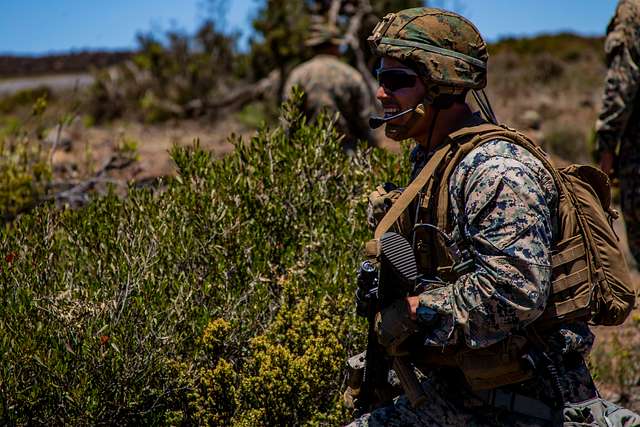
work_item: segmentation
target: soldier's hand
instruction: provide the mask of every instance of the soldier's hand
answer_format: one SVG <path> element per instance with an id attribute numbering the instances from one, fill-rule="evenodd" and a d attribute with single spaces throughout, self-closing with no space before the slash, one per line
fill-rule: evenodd
<path id="1" fill-rule="evenodd" d="M 609 177 L 613 177 L 615 173 L 614 167 L 615 165 L 615 154 L 610 151 L 604 151 L 600 154 L 600 158 L 599 165 L 601 170 L 606 173 Z"/>
<path id="2" fill-rule="evenodd" d="M 379 343 L 386 348 L 388 353 L 395 356 L 403 355 L 407 353 L 399 348 L 405 340 L 419 330 L 417 322 L 411 319 L 410 306 L 407 300 L 403 298 L 398 300 L 381 312 L 376 314 L 375 327 Z"/>
<path id="3" fill-rule="evenodd" d="M 397 188 L 398 187 L 391 183 L 386 183 L 379 186 L 368 196 L 367 217 L 367 221 L 370 227 L 374 229 L 392 205 L 394 200 L 398 198 L 402 191 Z"/>

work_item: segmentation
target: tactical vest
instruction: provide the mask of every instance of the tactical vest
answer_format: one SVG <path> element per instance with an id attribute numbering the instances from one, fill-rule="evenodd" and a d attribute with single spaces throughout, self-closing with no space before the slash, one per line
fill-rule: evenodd
<path id="1" fill-rule="evenodd" d="M 558 170 L 554 167 L 543 150 L 524 135 L 507 127 L 484 123 L 460 129 L 450 135 L 443 146 L 437 149 L 420 173 L 395 201 L 375 230 L 374 239 L 366 243 L 366 253 L 371 256 L 377 256 L 377 241 L 389 229 L 407 223 L 410 216 L 407 207 L 415 207 L 413 221 L 429 222 L 450 235 L 453 227 L 449 210 L 450 202 L 448 188 L 449 179 L 462 159 L 474 149 L 484 143 L 495 140 L 504 140 L 522 147 L 532 153 L 551 174 L 558 190 L 557 231 L 552 248 L 552 285 L 545 311 L 531 326 L 537 330 L 545 330 L 563 321 L 580 320 L 600 325 L 620 325 L 634 306 L 635 294 L 628 267 L 610 222 L 618 216 L 611 206 L 609 178 L 598 169 L 585 165 L 573 165 Z M 515 357 L 513 346 L 500 342 L 491 348 L 478 350 L 462 349 L 457 356 L 457 363 L 474 389 L 490 388 L 527 379 L 515 359 L 513 366 L 507 368 L 505 361 Z M 449 282 L 455 281 L 461 269 L 451 257 L 450 245 L 437 232 L 425 230 L 420 234 L 416 232 L 415 248 L 421 271 L 430 274 L 436 273 Z M 405 225 L 403 233 L 410 232 Z"/>

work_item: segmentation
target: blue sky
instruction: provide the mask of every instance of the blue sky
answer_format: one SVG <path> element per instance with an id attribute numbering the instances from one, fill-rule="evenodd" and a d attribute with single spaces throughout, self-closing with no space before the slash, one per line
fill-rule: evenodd
<path id="1" fill-rule="evenodd" d="M 39 54 L 87 49 L 125 49 L 135 47 L 135 36 L 137 32 L 160 31 L 175 28 L 192 32 L 207 15 L 207 0 L 111 0 L 107 1 L 85 0 L 3 0 L 0 22 L 0 53 L 27 54 Z M 602 35 L 615 8 L 616 0 L 432 0 L 433 4 L 459 11 L 472 20 L 487 39 L 492 41 L 508 35 L 532 35 L 566 30 L 589 35 Z M 230 0 L 226 16 L 226 31 L 240 30 L 245 36 L 249 35 L 251 18 L 263 0 Z"/>

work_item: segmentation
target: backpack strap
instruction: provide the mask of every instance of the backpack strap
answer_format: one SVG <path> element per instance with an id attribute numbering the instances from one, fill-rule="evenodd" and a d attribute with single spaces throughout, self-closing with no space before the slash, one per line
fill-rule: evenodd
<path id="1" fill-rule="evenodd" d="M 462 128 L 449 135 L 442 146 L 437 149 L 418 175 L 402 193 L 379 223 L 374 233 L 374 238 L 366 243 L 365 247 L 365 251 L 368 256 L 378 256 L 378 243 L 381 236 L 389 230 L 434 175 L 444 161 L 449 165 L 453 163 L 457 164 L 461 158 L 478 143 L 460 145 L 459 142 L 471 135 L 475 135 L 479 136 L 485 133 L 504 129 L 499 126 L 488 123 L 481 123 L 481 124 Z M 447 156 L 451 156 L 447 162 Z"/>
<path id="2" fill-rule="evenodd" d="M 402 193 L 379 223 L 374 233 L 374 239 L 367 242 L 365 250 L 368 256 L 377 256 L 379 252 L 378 245 L 380 237 L 388 231 L 403 213 L 432 176 L 451 149 L 450 144 L 443 144 L 432 156 L 416 178 L 410 184 Z"/>
<path id="3" fill-rule="evenodd" d="M 404 191 L 385 216 L 378 225 L 374 234 L 374 239 L 378 239 L 386 232 L 387 232 L 403 212 L 415 198 L 420 191 L 434 174 L 447 155 L 451 153 L 455 155 L 446 164 L 450 164 L 461 156 L 467 153 L 471 148 L 479 143 L 482 135 L 485 133 L 504 129 L 499 126 L 488 123 L 483 123 L 479 125 L 462 128 L 449 135 L 444 143 L 433 155 L 418 175 Z M 478 135 L 470 142 L 462 146 L 457 143 L 471 134 Z"/>

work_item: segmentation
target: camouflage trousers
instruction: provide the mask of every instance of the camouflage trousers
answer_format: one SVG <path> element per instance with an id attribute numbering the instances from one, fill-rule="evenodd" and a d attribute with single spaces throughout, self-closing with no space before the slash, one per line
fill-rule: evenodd
<path id="1" fill-rule="evenodd" d="M 531 414 L 540 402 L 530 406 L 523 402 L 524 406 L 516 409 L 526 409 L 527 415 L 486 403 L 483 399 L 475 396 L 470 392 L 459 389 L 452 395 L 451 390 L 434 381 L 426 380 L 421 384 L 427 396 L 427 403 L 416 409 L 412 408 L 410 403 L 404 395 L 395 398 L 393 404 L 376 410 L 357 419 L 346 427 L 419 426 L 560 426 L 601 426 L 605 427 L 620 426 L 624 427 L 640 425 L 640 416 L 628 410 L 596 397 L 581 402 L 565 404 L 563 408 L 550 411 L 550 416 L 538 417 Z"/>
<path id="2" fill-rule="evenodd" d="M 629 249 L 637 265 L 640 265 L 640 151 L 638 147 L 640 143 L 640 128 L 635 131 L 631 131 L 622 139 L 617 167 L 620 185 L 621 207 L 627 233 Z"/>
<path id="3" fill-rule="evenodd" d="M 637 266 L 640 264 L 640 162 L 636 165 L 630 165 L 621 170 L 620 179 L 621 206 L 627 233 L 629 247 Z"/>

